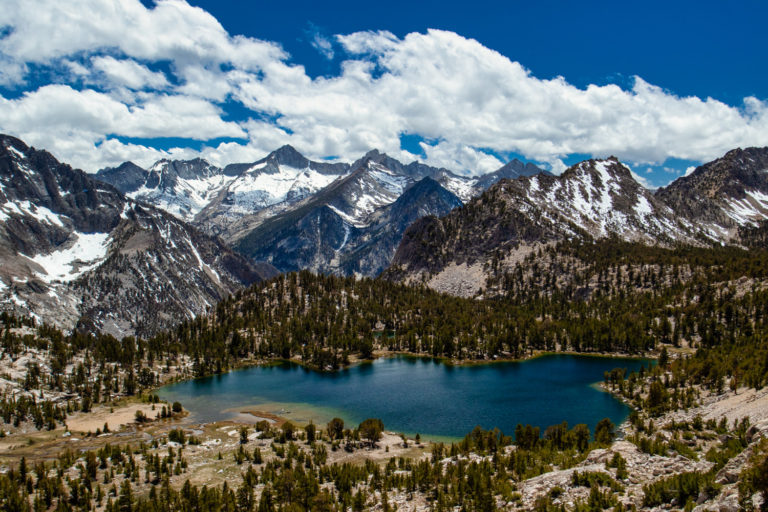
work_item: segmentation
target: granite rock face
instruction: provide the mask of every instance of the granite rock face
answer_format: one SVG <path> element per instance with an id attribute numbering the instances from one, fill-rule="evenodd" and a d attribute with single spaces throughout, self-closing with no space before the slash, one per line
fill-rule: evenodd
<path id="1" fill-rule="evenodd" d="M 737 228 L 744 225 L 756 225 L 768 218 L 768 147 L 754 148 L 735 149 L 726 153 L 723 157 L 698 167 L 689 175 L 676 180 L 668 186 L 657 191 L 656 197 L 670 206 L 679 216 L 698 223 L 713 239 L 727 241 L 734 240 L 738 241 Z"/>

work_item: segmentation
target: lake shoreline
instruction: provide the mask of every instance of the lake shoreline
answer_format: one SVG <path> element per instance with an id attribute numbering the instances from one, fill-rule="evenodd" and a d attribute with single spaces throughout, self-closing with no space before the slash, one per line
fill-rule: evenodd
<path id="1" fill-rule="evenodd" d="M 417 353 L 402 351 L 376 350 L 371 359 L 352 358 L 349 363 L 334 369 L 320 368 L 299 358 L 277 358 L 267 359 L 265 365 L 270 363 L 289 362 L 315 371 L 333 373 L 354 367 L 363 364 L 369 364 L 379 359 L 402 357 L 418 359 L 427 359 L 440 362 L 448 366 L 461 367 L 481 366 L 502 363 L 520 363 L 537 359 L 543 357 L 555 355 L 563 355 L 583 357 L 606 358 L 655 361 L 659 357 L 656 351 L 645 354 L 631 354 L 620 352 L 579 352 L 570 350 L 566 351 L 549 351 L 537 350 L 524 357 L 501 357 L 494 359 L 456 359 L 443 356 L 436 356 L 426 353 Z M 244 367 L 253 366 L 246 363 L 243 367 L 238 365 L 237 369 Z M 259 366 L 263 364 L 257 362 L 252 365 Z"/>
<path id="2" fill-rule="evenodd" d="M 658 351 L 649 352 L 645 354 L 631 354 L 620 352 L 591 352 L 534 350 L 528 355 L 521 357 L 501 357 L 494 359 L 456 359 L 424 353 L 416 353 L 404 351 L 374 350 L 372 358 L 368 359 L 359 358 L 353 355 L 350 359 L 348 364 L 342 365 L 337 368 L 322 368 L 303 360 L 299 356 L 291 358 L 275 357 L 262 359 L 254 358 L 248 358 L 235 361 L 231 367 L 220 373 L 210 373 L 205 375 L 184 377 L 177 376 L 162 383 L 150 391 L 155 391 L 160 388 L 172 384 L 179 383 L 221 375 L 225 375 L 231 372 L 246 369 L 252 367 L 267 367 L 277 365 L 285 362 L 295 364 L 311 370 L 323 373 L 333 373 L 349 369 L 362 364 L 370 364 L 377 360 L 398 357 L 404 357 L 418 359 L 427 359 L 437 361 L 448 366 L 459 367 L 466 367 L 490 365 L 501 363 L 523 362 L 535 360 L 542 357 L 557 355 L 565 355 L 583 357 L 606 358 L 655 361 L 658 357 Z"/>
<path id="3" fill-rule="evenodd" d="M 279 423 L 290 421 L 295 424 L 313 423 L 321 424 L 337 416 L 355 425 L 365 417 L 381 417 L 386 425 L 411 437 L 419 432 L 425 439 L 458 440 L 478 424 L 484 428 L 498 427 L 511 434 L 516 421 L 523 424 L 534 422 L 543 428 L 563 421 L 593 424 L 603 417 L 609 417 L 616 423 L 624 422 L 631 409 L 619 415 L 615 409 L 601 405 L 590 406 L 594 398 L 584 406 L 590 412 L 578 413 L 570 406 L 560 414 L 534 412 L 538 409 L 549 409 L 548 404 L 560 394 L 553 389 L 572 389 L 583 384 L 604 395 L 607 389 L 600 386 L 604 373 L 615 367 L 626 367 L 631 371 L 653 363 L 646 357 L 628 357 L 624 354 L 601 355 L 594 353 L 538 352 L 522 360 L 503 359 L 456 365 L 445 359 L 416 354 L 388 352 L 378 354 L 375 360 L 359 360 L 336 372 L 322 371 L 292 359 L 276 359 L 240 365 L 226 373 L 231 374 L 238 370 L 254 369 L 260 377 L 232 377 L 240 388 L 218 388 L 219 378 L 227 374 L 218 374 L 213 381 L 199 383 L 209 391 L 191 393 L 183 380 L 173 383 L 183 387 L 160 392 L 161 398 L 179 401 L 191 410 L 195 422 L 210 423 L 226 419 L 251 423 L 255 420 L 268 419 Z M 483 396 L 490 396 L 483 389 L 494 389 L 495 381 L 514 394 L 519 389 L 529 394 L 521 409 L 505 398 L 505 412 L 497 413 L 482 404 L 477 411 L 459 412 L 451 405 L 464 394 L 473 392 L 471 403 L 484 402 Z M 370 397 L 332 398 L 338 393 L 347 394 L 345 390 L 336 391 L 336 383 L 352 382 L 372 372 L 374 361 L 381 361 L 384 368 L 397 368 L 403 378 L 392 380 L 368 380 L 355 382 L 372 382 L 373 388 L 352 387 L 353 395 L 369 393 Z M 412 382 L 412 376 L 442 374 L 452 375 L 451 384 L 427 400 L 413 398 L 406 383 L 404 388 L 399 382 Z M 507 369 L 490 370 L 491 363 L 513 363 L 546 359 L 550 356 L 561 356 L 531 367 L 512 365 Z M 441 418 L 433 430 L 429 425 L 427 410 L 434 410 Z M 568 404 L 585 403 L 572 391 L 565 391 Z M 449 368 L 468 368 L 488 366 L 488 371 L 455 372 Z M 283 365 L 286 373 L 269 371 L 265 374 L 257 369 Z M 378 410 L 379 397 L 388 397 L 381 404 L 389 404 L 385 410 Z M 427 373 L 411 373 L 423 365 Z M 609 392 L 612 401 L 621 402 L 614 394 Z M 443 382 L 429 378 L 421 383 Z M 485 383 L 482 389 L 474 389 L 476 383 Z M 292 387 L 297 379 L 303 383 L 297 388 Z M 221 416 L 227 413 L 235 414 L 238 418 Z M 286 395 L 284 389 L 292 389 L 291 394 Z M 250 398 L 255 391 L 259 396 Z M 543 376 L 540 385 L 538 374 Z M 235 394 L 218 395 L 223 392 Z"/>

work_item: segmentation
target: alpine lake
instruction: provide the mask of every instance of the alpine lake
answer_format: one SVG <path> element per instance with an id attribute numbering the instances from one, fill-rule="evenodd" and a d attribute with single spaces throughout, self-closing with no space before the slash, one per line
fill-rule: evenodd
<path id="1" fill-rule="evenodd" d="M 403 356 L 382 358 L 333 372 L 320 372 L 289 362 L 244 368 L 220 375 L 171 384 L 157 390 L 159 397 L 170 402 L 179 401 L 190 412 L 189 423 L 204 423 L 228 420 L 253 422 L 276 415 L 301 425 L 311 422 L 322 426 L 334 417 L 341 417 L 347 426 L 355 426 L 367 418 L 381 418 L 386 430 L 437 440 L 454 440 L 462 437 L 478 425 L 486 429 L 497 427 L 506 434 L 512 435 L 518 422 L 544 428 L 567 421 L 569 426 L 586 423 L 592 432 L 599 421 L 607 417 L 617 425 L 624 421 L 630 413 L 629 407 L 598 387 L 605 372 L 618 367 L 633 371 L 652 364 L 651 360 L 556 354 L 551 354 L 524 361 L 455 366 L 430 358 Z"/>

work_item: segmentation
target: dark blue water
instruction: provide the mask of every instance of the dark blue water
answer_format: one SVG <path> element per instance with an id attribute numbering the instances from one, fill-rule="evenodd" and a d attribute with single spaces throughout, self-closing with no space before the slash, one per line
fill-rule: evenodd
<path id="1" fill-rule="evenodd" d="M 616 425 L 625 420 L 630 411 L 628 407 L 593 385 L 603 380 L 604 371 L 619 367 L 636 370 L 648 361 L 641 360 L 561 355 L 550 355 L 527 361 L 456 367 L 431 359 L 401 357 L 381 359 L 334 373 L 321 373 L 288 363 L 265 367 L 253 367 L 217 376 L 169 385 L 159 390 L 159 397 L 169 401 L 180 401 L 191 414 L 191 421 L 208 422 L 230 419 L 246 408 L 278 414 L 299 422 L 313 421 L 322 425 L 334 416 L 340 416 L 350 426 L 370 417 L 383 419 L 386 430 L 437 437 L 462 437 L 478 424 L 486 429 L 496 427 L 511 435 L 518 423 L 544 427 L 566 421 L 571 425 L 586 423 L 593 432 L 598 421 L 608 416 Z"/>

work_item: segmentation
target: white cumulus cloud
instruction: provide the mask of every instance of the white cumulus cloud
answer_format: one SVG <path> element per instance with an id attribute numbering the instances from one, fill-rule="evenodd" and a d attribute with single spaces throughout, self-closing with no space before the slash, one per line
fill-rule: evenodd
<path id="1" fill-rule="evenodd" d="M 104 74 L 111 84 L 121 85 L 133 89 L 141 89 L 146 88 L 157 89 L 161 89 L 168 85 L 168 81 L 162 72 L 156 72 L 152 71 L 145 66 L 129 59 L 119 60 L 109 56 L 101 56 L 92 58 L 91 62 L 94 68 Z"/>
<path id="2" fill-rule="evenodd" d="M 181 0 L 160 0 L 150 9 L 137 0 L 5 0 L 3 22 L 8 28 L 0 38 L 0 83 L 18 87 L 23 93 L 0 100 L 0 129 L 52 150 L 58 157 L 89 170 L 127 158 L 142 162 L 159 156 L 199 154 L 219 164 L 255 159 L 288 142 L 312 158 L 333 156 L 350 162 L 374 147 L 406 161 L 419 157 L 401 149 L 401 134 L 422 136 L 423 161 L 473 175 L 490 171 L 504 163 L 494 155 L 514 153 L 562 172 L 567 155 L 616 156 L 637 166 L 658 165 L 670 157 L 698 162 L 714 159 L 732 148 L 768 144 L 768 103 L 751 96 L 735 107 L 713 98 L 681 97 L 636 77 L 630 90 L 614 85 L 576 87 L 563 78 L 539 79 L 520 63 L 469 38 L 447 31 L 435 30 L 398 37 L 387 31 L 335 35 L 333 42 L 318 33 L 309 42 L 329 58 L 343 56 L 339 74 L 313 78 L 276 43 L 228 33 L 212 15 Z M 67 70 L 75 82 L 26 84 L 32 63 L 38 69 L 48 67 L 62 80 L 57 70 Z M 206 141 L 198 153 L 186 147 L 159 150 L 150 139 L 172 137 Z M 119 139 L 142 138 L 141 145 Z M 243 139 L 239 141 L 213 141 L 222 138 Z"/>

